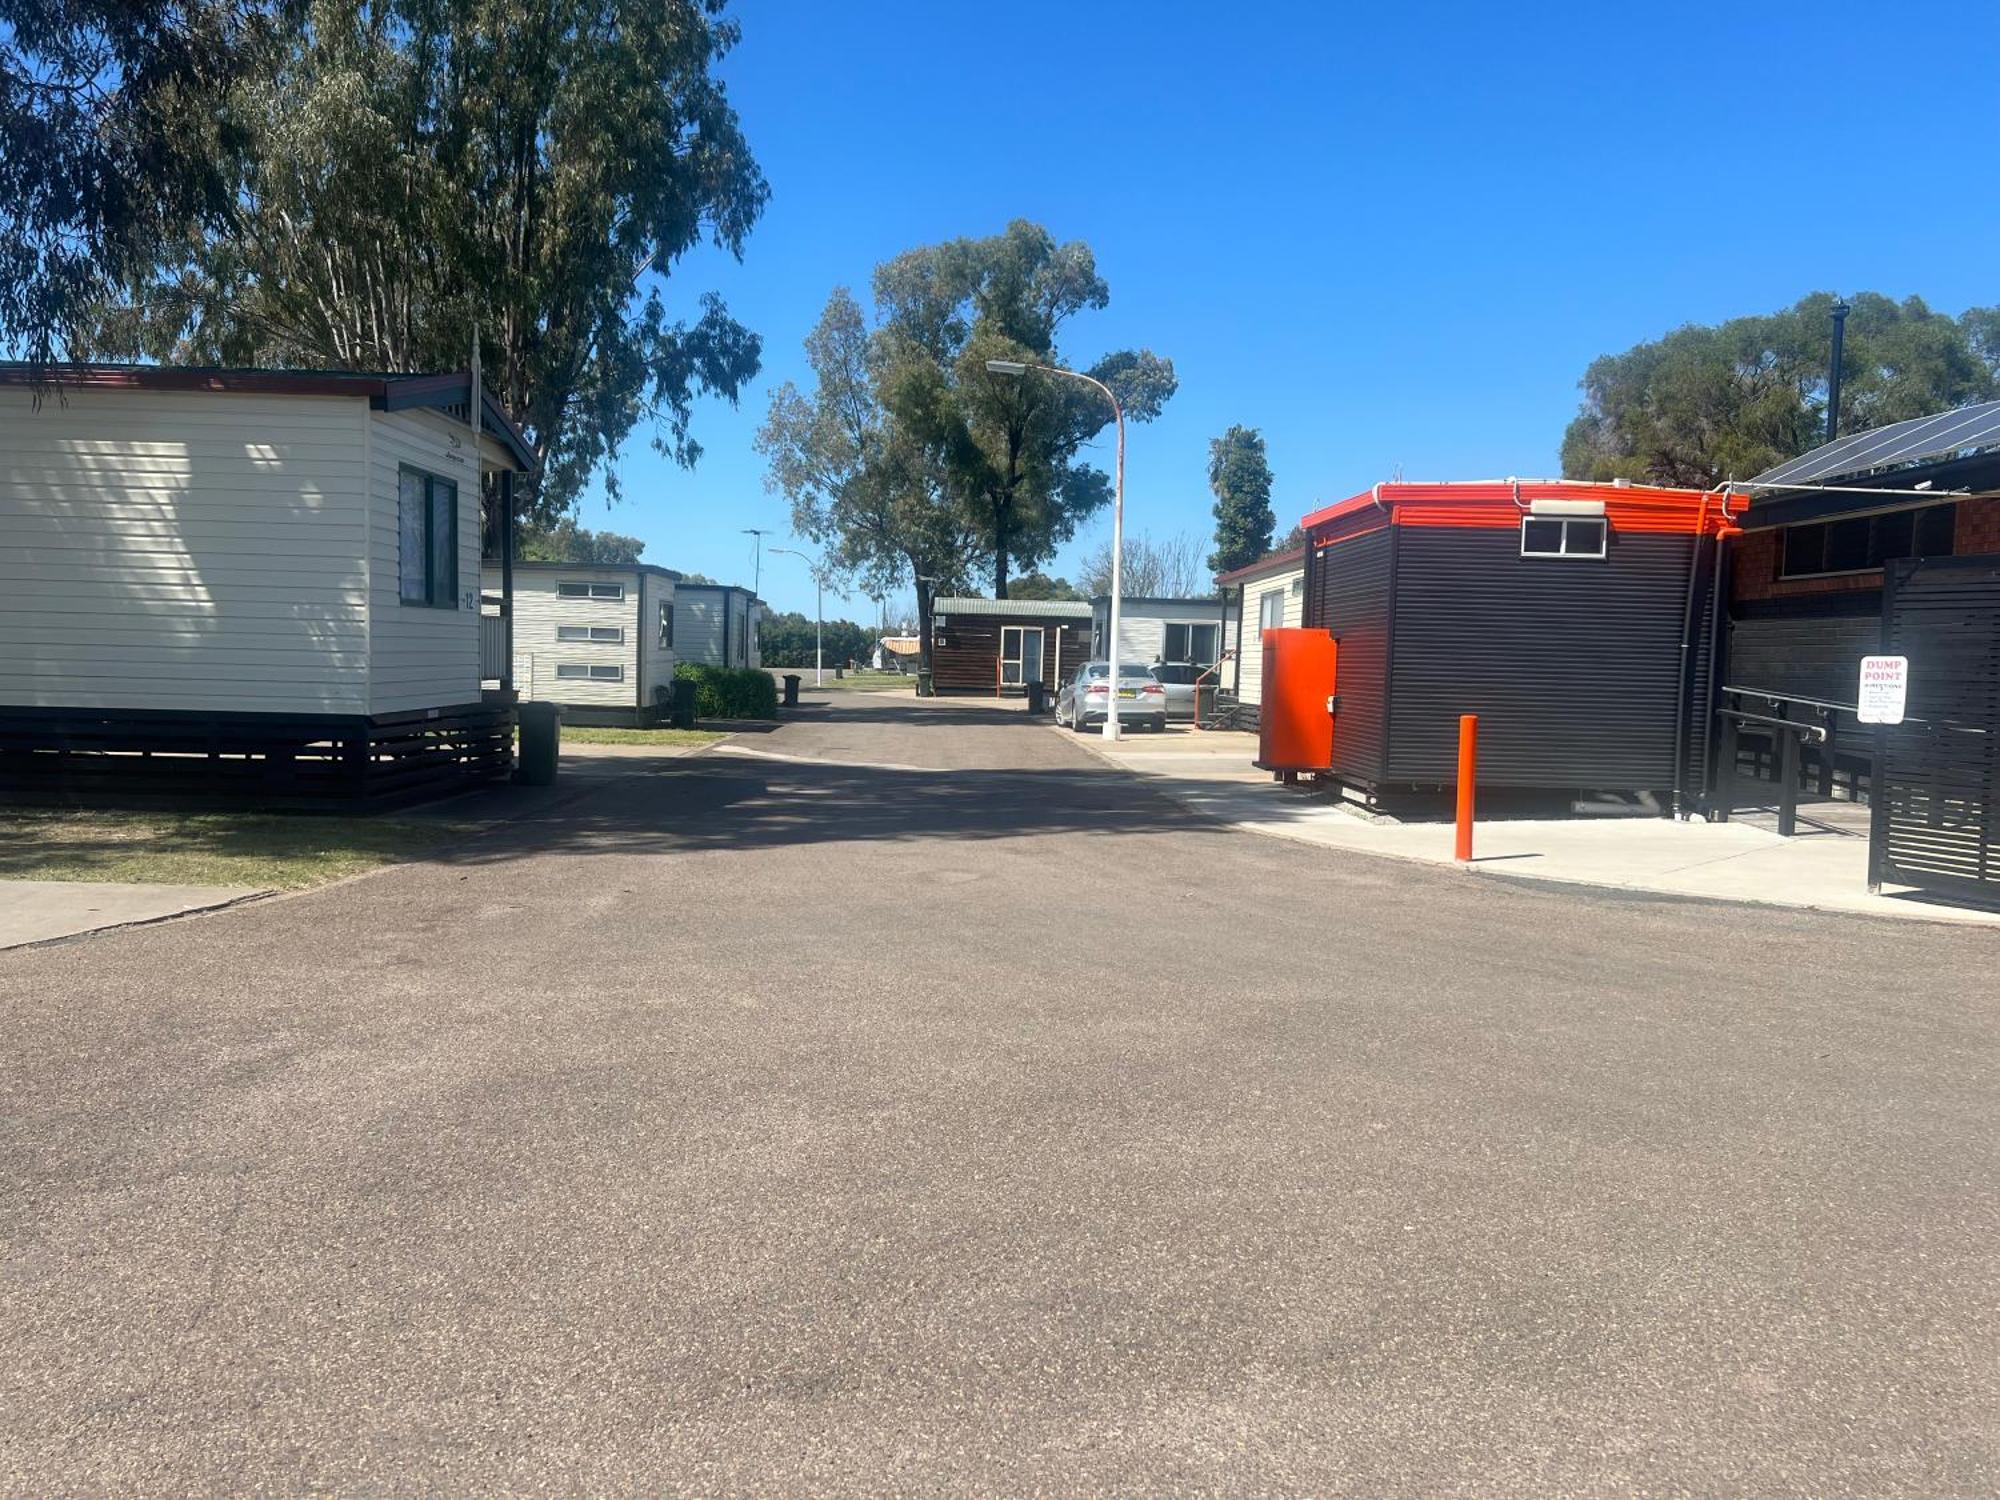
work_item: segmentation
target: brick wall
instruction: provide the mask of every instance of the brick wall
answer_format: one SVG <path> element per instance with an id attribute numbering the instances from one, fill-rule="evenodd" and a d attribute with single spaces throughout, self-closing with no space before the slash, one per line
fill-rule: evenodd
<path id="1" fill-rule="evenodd" d="M 1872 590 L 1882 587 L 1881 569 L 1835 576 L 1790 580 L 1778 579 L 1782 530 L 1747 533 L 1734 542 L 1733 600 L 1743 602 Z M 2000 553 L 2000 495 L 1986 495 L 1959 502 L 1954 533 L 1954 554 L 1961 556 Z"/>

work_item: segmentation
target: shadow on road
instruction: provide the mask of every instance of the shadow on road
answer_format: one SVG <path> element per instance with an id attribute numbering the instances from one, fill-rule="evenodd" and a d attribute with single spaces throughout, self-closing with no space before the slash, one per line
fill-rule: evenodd
<path id="1" fill-rule="evenodd" d="M 528 807 L 494 830 L 437 856 L 453 863 L 488 863 L 542 854 L 619 854 L 929 839 L 989 840 L 1058 833 L 1135 834 L 1209 826 L 1207 820 L 1135 779 L 1088 768 L 949 771 L 896 770 L 809 761 L 738 760 L 712 755 L 586 773 L 543 808 Z"/>

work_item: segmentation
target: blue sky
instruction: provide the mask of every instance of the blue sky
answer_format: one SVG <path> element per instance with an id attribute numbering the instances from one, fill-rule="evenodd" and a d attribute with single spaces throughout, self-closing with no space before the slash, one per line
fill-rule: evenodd
<path id="1" fill-rule="evenodd" d="M 1261 428 L 1269 445 L 1281 525 L 1402 468 L 1413 479 L 1552 473 L 1586 363 L 1680 324 L 1777 309 L 1813 289 L 1918 294 L 1948 312 L 2000 300 L 2000 204 L 1983 169 L 2000 134 L 2000 9 L 1984 3 L 1572 5 L 1193 4 L 1172 0 L 740 0 L 744 40 L 723 71 L 773 196 L 741 263 L 704 251 L 676 267 L 668 294 L 678 308 L 712 288 L 765 340 L 764 372 L 737 409 L 707 401 L 696 414 L 703 461 L 685 472 L 633 441 L 620 467 L 626 498 L 613 512 L 586 498 L 583 523 L 643 536 L 648 560 L 749 583 L 751 525 L 787 531 L 787 504 L 766 490 L 752 438 L 773 386 L 803 374 L 800 342 L 836 283 L 864 291 L 874 264 L 912 245 L 998 230 L 1017 216 L 1093 246 L 1113 301 L 1070 324 L 1064 350 L 1074 361 L 1141 344 L 1175 360 L 1181 388 L 1161 421 L 1134 429 L 1128 466 L 1128 527 L 1209 534 L 1206 443 L 1233 422 Z M 813 609 L 803 565 L 766 555 L 763 594 L 780 608 Z M 1106 518 L 1063 551 L 1056 573 L 1109 529 Z"/>

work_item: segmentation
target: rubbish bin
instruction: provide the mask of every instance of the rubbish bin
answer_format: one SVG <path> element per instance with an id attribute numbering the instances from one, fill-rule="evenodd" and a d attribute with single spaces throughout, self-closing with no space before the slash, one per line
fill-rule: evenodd
<path id="1" fill-rule="evenodd" d="M 1031 680 L 1026 685 L 1027 712 L 1031 715 L 1040 715 L 1045 710 L 1045 685 L 1039 681 Z"/>
<path id="2" fill-rule="evenodd" d="M 788 673 L 782 675 L 783 687 L 783 707 L 792 708 L 797 707 L 801 680 L 801 675 Z"/>
<path id="3" fill-rule="evenodd" d="M 694 681 L 682 677 L 672 680 L 669 716 L 671 727 L 689 729 L 695 727 L 697 686 Z"/>
<path id="4" fill-rule="evenodd" d="M 519 704 L 519 750 L 515 781 L 526 786 L 550 786 L 556 782 L 559 757 L 560 710 L 557 704 L 536 701 Z"/>
<path id="5" fill-rule="evenodd" d="M 835 665 L 835 674 L 836 680 L 840 680 L 844 678 L 844 668 L 839 665 Z"/>

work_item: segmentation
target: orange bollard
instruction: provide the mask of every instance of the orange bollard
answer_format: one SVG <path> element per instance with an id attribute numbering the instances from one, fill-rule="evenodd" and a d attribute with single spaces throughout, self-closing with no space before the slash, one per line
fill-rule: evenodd
<path id="1" fill-rule="evenodd" d="M 1475 805 L 1478 719 L 1476 715 L 1461 715 L 1459 722 L 1459 737 L 1457 779 L 1455 861 L 1470 862 L 1473 856 L 1473 826 Z"/>

